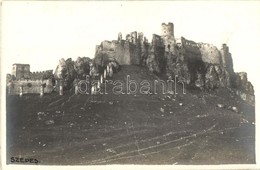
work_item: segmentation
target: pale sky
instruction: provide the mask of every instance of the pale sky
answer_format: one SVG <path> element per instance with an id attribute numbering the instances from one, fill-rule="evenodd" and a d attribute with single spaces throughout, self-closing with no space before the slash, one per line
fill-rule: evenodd
<path id="1" fill-rule="evenodd" d="M 249 79 L 254 82 L 260 72 L 259 66 L 260 42 L 260 2 L 255 1 L 233 2 L 226 2 L 222 1 L 218 2 L 185 2 L 177 1 L 151 2 L 123 1 L 103 2 L 92 1 L 88 2 L 78 1 L 74 2 L 70 1 L 57 2 L 51 1 L 13 1 L 2 3 L 2 65 L 9 73 L 13 63 L 25 63 L 31 65 L 31 71 L 40 71 L 50 69 L 55 70 L 60 58 L 71 58 L 75 60 L 79 55 L 94 58 L 95 46 L 104 40 L 112 40 L 117 39 L 118 32 L 122 32 L 124 39 L 126 34 L 134 31 L 143 32 L 150 42 L 152 33 L 160 34 L 161 23 L 166 22 L 170 22 L 174 23 L 174 32 L 176 38 L 182 36 L 188 39 L 197 42 L 203 42 L 213 44 L 219 48 L 223 42 L 228 44 L 233 58 L 235 71 L 246 71 L 249 75 Z"/>

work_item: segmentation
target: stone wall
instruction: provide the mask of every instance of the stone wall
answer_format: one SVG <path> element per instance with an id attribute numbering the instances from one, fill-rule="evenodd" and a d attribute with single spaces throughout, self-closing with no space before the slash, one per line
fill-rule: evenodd
<path id="1" fill-rule="evenodd" d="M 53 70 L 45 70 L 47 71 L 32 72 L 31 71 L 29 75 L 29 79 L 36 80 L 45 79 L 50 78 L 53 74 Z"/>
<path id="2" fill-rule="evenodd" d="M 174 53 L 175 51 L 176 40 L 175 39 L 173 36 L 164 36 L 162 37 L 163 39 L 165 48 L 165 52 Z"/>
<path id="3" fill-rule="evenodd" d="M 137 32 L 135 31 L 130 33 L 131 39 L 131 43 L 136 44 L 137 42 Z"/>
<path id="4" fill-rule="evenodd" d="M 153 34 L 153 37 L 152 42 L 149 46 L 148 55 L 146 63 L 146 65 L 151 72 L 158 73 L 163 73 L 165 70 L 166 61 L 165 54 L 165 48 L 164 41 L 159 35 Z"/>
<path id="5" fill-rule="evenodd" d="M 131 61 L 130 46 L 130 42 L 123 40 L 119 41 L 121 42 L 116 41 L 110 42 L 112 41 L 104 41 L 101 43 L 99 51 L 96 52 L 96 56 L 99 55 L 107 55 L 107 57 L 111 59 L 111 60 L 116 59 L 117 62 L 121 65 L 128 65 L 132 64 Z"/>
<path id="6" fill-rule="evenodd" d="M 108 58 L 114 59 L 121 65 L 127 65 L 136 64 L 140 64 L 141 58 L 141 51 L 142 53 L 141 47 L 141 43 L 137 37 L 137 32 L 132 32 L 129 39 L 128 40 L 124 40 L 116 41 L 117 40 L 111 41 L 103 41 L 99 47 L 100 47 L 98 51 L 97 53 L 96 51 L 96 56 L 100 54 L 102 50 L 102 54 L 106 56 L 107 54 Z"/>
<path id="7" fill-rule="evenodd" d="M 44 83 L 44 93 L 51 93 L 53 91 L 54 87 L 51 79 L 47 79 L 49 80 L 42 80 L 44 81 L 38 80 L 22 80 L 14 81 L 10 82 L 7 86 L 7 90 L 9 94 L 10 91 L 10 94 L 19 94 L 20 92 L 20 88 L 21 86 L 23 90 L 23 94 L 28 94 L 39 93 L 40 95 L 41 87 Z"/>
<path id="8" fill-rule="evenodd" d="M 191 59 L 195 58 L 204 62 L 212 64 L 217 64 L 221 65 L 223 63 L 222 52 L 215 46 L 210 44 L 204 43 L 197 43 L 193 41 L 185 39 L 186 38 L 182 37 L 181 38 L 176 40 L 176 44 L 180 47 L 184 49 L 183 50 L 184 55 L 185 55 Z M 194 58 L 191 58 L 192 57 Z"/>
<path id="9" fill-rule="evenodd" d="M 101 43 L 101 47 L 103 51 L 115 51 L 116 46 L 118 45 L 117 41 L 111 41 L 113 42 L 109 41 L 106 40 Z"/>
<path id="10" fill-rule="evenodd" d="M 139 41 L 137 42 L 136 40 L 135 44 L 131 43 L 129 45 L 130 63 L 133 65 L 138 65 L 140 64 L 141 56 L 141 46 Z"/>
<path id="11" fill-rule="evenodd" d="M 167 23 L 169 24 L 162 23 L 161 28 L 161 36 L 174 36 L 174 27 L 173 23 Z"/>
<path id="12" fill-rule="evenodd" d="M 149 47 L 150 45 L 145 37 L 143 39 L 142 38 L 140 42 L 141 44 L 141 55 L 140 64 L 143 65 L 147 65 L 147 61 L 149 52 Z"/>
<path id="13" fill-rule="evenodd" d="M 53 76 L 53 70 L 39 71 L 34 72 L 30 72 L 30 65 L 28 64 L 13 64 L 13 69 L 12 74 L 16 79 L 17 80 L 36 80 L 47 79 Z"/>
<path id="14" fill-rule="evenodd" d="M 164 41 L 162 37 L 158 35 L 154 34 L 153 33 L 152 40 L 152 46 L 165 47 Z"/>
<path id="15" fill-rule="evenodd" d="M 183 55 L 190 60 L 201 60 L 201 54 L 199 44 L 196 43 L 196 42 L 189 40 L 188 40 L 183 37 L 181 37 L 181 47 L 183 50 Z"/>
<path id="16" fill-rule="evenodd" d="M 30 65 L 28 64 L 13 64 L 12 73 L 12 75 L 16 77 L 17 80 L 22 79 L 28 79 L 30 76 Z"/>
<path id="17" fill-rule="evenodd" d="M 200 43 L 199 46 L 202 59 L 203 62 L 205 62 L 213 64 L 220 64 L 218 65 L 222 64 L 221 56 L 220 52 L 217 48 L 217 47 L 210 44 Z"/>

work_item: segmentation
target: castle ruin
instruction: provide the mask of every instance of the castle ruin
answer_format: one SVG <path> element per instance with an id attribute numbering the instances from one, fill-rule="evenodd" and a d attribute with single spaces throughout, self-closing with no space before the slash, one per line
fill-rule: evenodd
<path id="1" fill-rule="evenodd" d="M 12 74 L 16 79 L 20 79 L 24 78 L 25 79 L 29 78 L 30 74 L 30 65 L 28 64 L 13 64 L 12 69 Z"/>
<path id="2" fill-rule="evenodd" d="M 196 60 L 211 64 L 215 64 L 220 65 L 227 69 L 229 72 L 233 72 L 233 64 L 231 56 L 228 47 L 225 43 L 220 50 L 216 47 L 210 44 L 202 43 L 197 43 L 193 41 L 188 40 L 183 37 L 177 38 L 174 37 L 174 23 L 167 23 L 169 24 L 162 23 L 161 28 L 161 35 L 153 34 L 151 43 L 149 43 L 142 32 L 138 33 L 135 31 L 127 34 L 125 40 L 122 37 L 122 33 L 118 33 L 118 40 L 106 41 L 101 42 L 101 44 L 97 46 L 96 51 L 95 57 L 101 57 L 105 55 L 110 59 L 114 59 L 121 65 L 129 65 L 136 64 L 147 65 L 150 70 L 158 73 L 165 72 L 170 67 L 171 61 L 168 61 L 175 59 L 184 61 L 185 60 L 192 62 Z M 159 64 L 165 65 L 166 63 L 166 68 L 165 68 Z"/>
<path id="3" fill-rule="evenodd" d="M 42 89 L 44 93 L 48 93 L 52 92 L 54 88 L 53 83 L 52 76 L 53 78 L 53 70 L 49 70 L 37 72 L 31 72 L 30 69 L 30 65 L 28 64 L 13 64 L 11 77 L 12 75 L 12 80 L 9 81 L 7 85 L 8 90 L 7 88 L 9 94 L 13 94 L 28 93 L 41 93 Z"/>
<path id="4" fill-rule="evenodd" d="M 144 53 L 155 52 L 158 47 L 164 47 L 164 53 L 172 53 L 174 55 L 185 55 L 190 58 L 192 57 L 200 59 L 205 62 L 213 64 L 219 64 L 224 67 L 228 67 L 232 68 L 232 60 L 231 55 L 229 52 L 228 46 L 225 43 L 220 50 L 216 47 L 210 44 L 202 43 L 197 43 L 193 41 L 188 40 L 183 37 L 177 38 L 174 37 L 174 27 L 173 23 L 167 23 L 169 24 L 162 23 L 161 28 L 161 35 L 153 34 L 151 43 L 148 43 L 142 32 L 137 33 L 136 31 L 127 34 L 125 40 L 122 37 L 122 33 L 118 33 L 118 39 L 110 41 L 104 40 L 101 44 L 97 46 L 96 51 L 96 55 L 102 53 L 108 55 L 109 58 L 115 58 L 117 62 L 121 65 L 141 64 L 142 58 L 145 54 Z M 160 56 L 162 57 L 165 55 L 163 54 Z M 149 46 L 149 51 L 147 50 Z"/>
<path id="5" fill-rule="evenodd" d="M 174 37 L 174 23 L 161 23 L 161 35 L 153 34 L 151 42 L 149 42 L 142 32 L 133 31 L 126 35 L 124 40 L 122 33 L 118 33 L 117 39 L 110 41 L 106 40 L 97 45 L 95 55 L 93 60 L 87 59 L 80 59 L 74 62 L 70 59 L 66 60 L 61 60 L 54 74 L 54 79 L 65 82 L 66 87 L 71 87 L 72 82 L 76 79 L 90 73 L 94 75 L 100 75 L 108 65 L 112 63 L 115 70 L 118 70 L 119 65 L 141 65 L 147 67 L 148 70 L 159 75 L 165 75 L 168 77 L 173 77 L 177 76 L 179 80 L 186 83 L 188 88 L 198 88 L 202 90 L 213 90 L 217 88 L 236 88 L 239 95 L 254 104 L 254 90 L 252 84 L 247 79 L 246 74 L 236 74 L 233 69 L 233 63 L 231 54 L 227 45 L 223 44 L 221 50 L 211 44 L 191 41 L 182 37 Z M 53 75 L 52 70 L 41 72 L 30 72 L 30 65 L 26 64 L 14 64 L 12 70 L 12 74 L 16 79 L 11 87 L 18 89 L 21 86 L 26 87 L 28 93 L 34 93 L 40 91 L 42 84 L 47 84 L 46 92 L 51 92 L 54 87 L 47 79 Z M 32 90 L 32 87 L 37 87 L 38 90 Z M 16 94 L 18 90 L 14 90 Z"/>
<path id="6" fill-rule="evenodd" d="M 219 49 L 215 46 L 211 44 L 191 41 L 182 37 L 174 37 L 174 23 L 161 23 L 161 35 L 153 34 L 151 42 L 148 41 L 142 32 L 137 32 L 135 31 L 127 34 L 125 39 L 123 39 L 122 33 L 119 33 L 117 40 L 108 41 L 104 41 L 99 45 L 97 46 L 94 60 L 103 61 L 104 58 L 111 61 L 115 61 L 121 65 L 142 65 L 147 67 L 152 72 L 158 74 L 165 74 L 172 77 L 176 75 L 190 87 L 193 87 L 203 89 L 210 89 L 210 90 L 221 87 L 226 88 L 237 88 L 251 95 L 254 94 L 253 87 L 249 81 L 247 84 L 250 88 L 240 86 L 236 80 L 241 78 L 233 71 L 233 62 L 231 54 L 227 45 L 223 44 L 221 49 Z M 104 62 L 97 62 L 102 67 L 106 66 Z M 253 96 L 248 96 L 250 99 L 253 103 Z M 245 89 L 252 89 L 248 91 Z"/>

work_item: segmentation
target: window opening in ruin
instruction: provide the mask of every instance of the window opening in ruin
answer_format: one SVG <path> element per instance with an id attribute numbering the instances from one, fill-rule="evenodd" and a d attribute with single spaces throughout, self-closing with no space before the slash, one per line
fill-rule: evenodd
<path id="1" fill-rule="evenodd" d="M 33 84 L 29 83 L 28 82 L 27 87 L 31 88 L 33 86 L 31 85 Z"/>

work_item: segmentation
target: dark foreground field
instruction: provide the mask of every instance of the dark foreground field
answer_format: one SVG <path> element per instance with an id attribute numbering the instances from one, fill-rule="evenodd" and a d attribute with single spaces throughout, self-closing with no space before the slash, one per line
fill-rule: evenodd
<path id="1" fill-rule="evenodd" d="M 73 164 L 71 165 L 126 164 L 242 164 L 255 163 L 255 142 L 254 107 L 248 105 L 239 99 L 227 90 L 222 89 L 209 93 L 192 91 L 182 95 L 180 90 L 176 96 L 159 94 L 155 95 L 118 95 L 110 94 L 97 96 L 97 102 L 91 102 L 89 95 L 76 95 L 71 91 L 66 92 L 62 97 L 56 93 L 48 94 L 41 98 L 37 95 L 25 95 L 21 98 L 17 96 L 7 96 L 7 163 L 11 163 L 11 157 L 28 158 L 38 159 L 39 164 L 62 165 Z M 131 78 L 138 81 L 144 79 L 152 80 L 156 77 L 143 68 L 133 67 L 123 67 L 121 71 L 114 75 L 113 79 L 123 79 L 126 74 L 130 74 Z M 238 114 L 226 108 L 230 106 L 236 106 L 239 110 Z M 225 108 L 216 107 L 218 103 L 225 104 Z"/>

